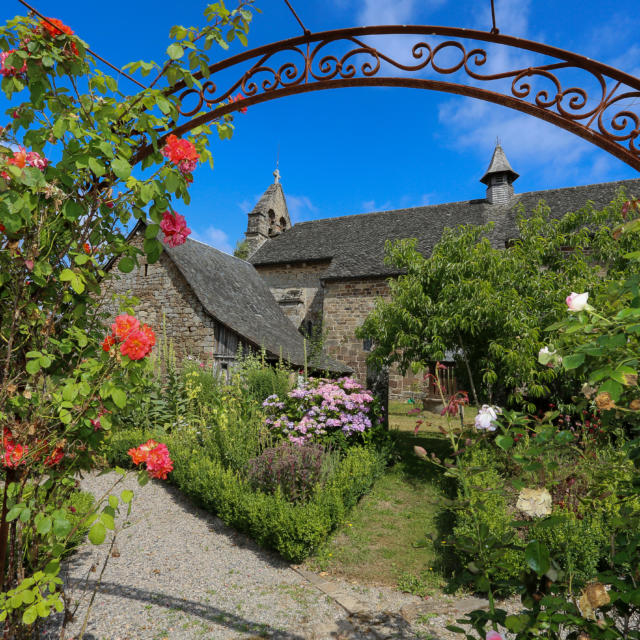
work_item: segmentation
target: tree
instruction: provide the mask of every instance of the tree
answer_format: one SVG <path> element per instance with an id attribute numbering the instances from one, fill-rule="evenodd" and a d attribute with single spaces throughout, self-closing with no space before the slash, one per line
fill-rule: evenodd
<path id="1" fill-rule="evenodd" d="M 541 205 L 528 217 L 521 211 L 517 219 L 518 239 L 502 250 L 491 245 L 492 224 L 480 227 L 466 226 L 446 230 L 428 259 L 416 251 L 416 240 L 403 240 L 386 246 L 386 263 L 405 271 L 404 275 L 390 281 L 391 297 L 389 301 L 380 300 L 359 331 L 359 336 L 373 339 L 374 346 L 370 358 L 376 364 L 397 364 L 403 372 L 411 365 L 425 366 L 430 362 L 444 359 L 445 351 L 452 350 L 477 404 L 483 398 L 505 399 L 513 403 L 530 402 L 547 394 L 551 384 L 559 382 L 557 369 L 538 367 L 537 354 L 545 345 L 545 328 L 560 318 L 565 310 L 563 300 L 572 291 L 590 290 L 596 298 L 609 281 L 618 277 L 629 268 L 622 257 L 635 245 L 629 238 L 617 243 L 611 236 L 611 229 L 622 222 L 624 197 L 599 212 L 590 205 L 555 220 L 547 207 Z"/>
<path id="2" fill-rule="evenodd" d="M 203 85 L 195 71 L 208 78 L 209 49 L 214 42 L 224 47 L 236 37 L 245 44 L 253 0 L 240 0 L 236 9 L 228 10 L 220 1 L 205 9 L 205 27 L 173 27 L 165 63 L 139 61 L 127 66 L 130 72 L 154 77 L 147 88 L 134 95 L 125 95 L 117 80 L 102 71 L 87 52 L 87 45 L 56 18 L 17 17 L 0 30 L 0 72 L 4 94 L 16 103 L 9 111 L 12 123 L 0 130 L 0 429 L 0 467 L 5 480 L 0 515 L 0 620 L 5 620 L 5 637 L 28 637 L 35 621 L 64 606 L 58 578 L 59 560 L 74 530 L 66 499 L 75 486 L 74 474 L 100 463 L 100 444 L 109 434 L 111 414 L 137 401 L 146 370 L 145 357 L 155 344 L 153 329 L 135 320 L 130 300 L 108 333 L 103 326 L 100 285 L 108 276 L 105 265 L 117 261 L 121 271 L 131 271 L 142 254 L 149 263 L 158 260 L 162 249 L 159 232 L 172 247 L 183 242 L 189 232 L 184 217 L 175 211 L 176 201 L 189 202 L 189 186 L 197 163 L 211 158 L 207 140 L 212 128 L 204 125 L 193 130 L 191 140 L 169 134 L 179 117 L 178 94 L 166 90 L 180 82 L 190 87 Z M 114 495 L 102 512 L 91 515 L 90 541 L 100 543 L 113 528 L 113 516 L 120 499 Z M 133 219 L 150 219 L 142 252 L 127 243 L 127 229 Z M 212 124 L 223 140 L 232 134 L 230 115 Z M 136 167 L 142 149 L 151 143 L 152 151 Z"/>

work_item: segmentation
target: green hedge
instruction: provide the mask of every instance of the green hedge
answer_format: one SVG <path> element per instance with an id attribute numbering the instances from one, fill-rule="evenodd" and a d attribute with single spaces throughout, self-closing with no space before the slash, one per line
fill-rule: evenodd
<path id="1" fill-rule="evenodd" d="M 113 433 L 108 444 L 107 456 L 111 464 L 129 468 L 131 461 L 126 451 L 153 437 L 167 444 L 174 464 L 169 480 L 206 509 L 216 514 L 229 525 L 248 534 L 262 546 L 275 549 L 288 561 L 300 562 L 324 541 L 332 530 L 340 523 L 362 495 L 367 492 L 386 466 L 386 455 L 372 448 L 354 447 L 348 451 L 326 483 L 318 488 L 309 502 L 302 504 L 291 504 L 280 494 L 271 495 L 254 491 L 238 473 L 224 468 L 219 462 L 212 460 L 195 440 L 184 436 L 161 435 L 139 430 L 128 430 Z"/>

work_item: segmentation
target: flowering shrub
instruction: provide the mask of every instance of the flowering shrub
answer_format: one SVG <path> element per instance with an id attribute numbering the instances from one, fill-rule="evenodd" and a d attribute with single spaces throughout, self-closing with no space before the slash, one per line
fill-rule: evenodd
<path id="1" fill-rule="evenodd" d="M 284 496 L 291 502 L 306 502 L 312 494 L 316 485 L 322 481 L 326 474 L 326 467 L 324 463 L 327 453 L 322 445 L 311 443 L 307 443 L 299 445 L 285 441 L 275 447 L 265 449 L 260 456 L 252 459 L 248 462 L 246 471 L 250 484 L 255 488 L 268 493 L 275 493 L 277 489 L 281 490 Z"/>
<path id="2" fill-rule="evenodd" d="M 376 424 L 378 418 L 373 395 L 353 379 L 346 377 L 337 380 L 321 379 L 310 379 L 288 393 L 282 401 L 277 395 L 270 396 L 262 403 L 267 413 L 266 423 L 271 430 L 287 438 L 291 443 L 300 444 L 312 441 L 334 441 L 341 448 L 352 442 L 362 441 Z"/>
<path id="3" fill-rule="evenodd" d="M 118 80 L 97 67 L 83 40 L 57 18 L 16 17 L 0 28 L 0 81 L 9 106 L 7 123 L 0 127 L 0 410 L 0 476 L 3 495 L 0 511 L 0 636 L 22 638 L 39 636 L 36 620 L 71 605 L 72 598 L 58 577 L 61 556 L 75 528 L 68 509 L 62 507 L 75 487 L 75 474 L 103 464 L 102 448 L 117 412 L 140 401 L 148 368 L 146 360 L 155 343 L 154 331 L 134 318 L 133 300 L 122 300 L 122 312 L 105 336 L 102 285 L 114 274 L 107 264 L 129 273 L 141 257 L 150 263 L 159 260 L 164 244 L 157 238 L 165 211 L 173 211 L 177 200 L 189 201 L 190 174 L 198 160 L 211 160 L 207 137 L 213 129 L 222 139 L 232 136 L 231 115 L 194 130 L 191 141 L 169 140 L 166 134 L 178 121 L 177 94 L 169 90 L 182 81 L 190 86 L 199 81 L 190 70 L 208 68 L 211 43 L 229 41 L 248 30 L 252 0 L 240 0 L 232 11 L 219 3 L 208 6 L 205 24 L 192 28 L 174 27 L 163 63 L 140 61 L 128 66 L 129 72 L 156 73 L 138 92 L 123 89 Z M 118 504 L 130 508 L 132 493 L 124 491 L 120 496 L 107 495 L 82 524 L 93 544 L 115 539 Z M 165 477 L 172 466 L 167 450 L 161 445 L 137 450 L 144 468 L 138 478 Z M 167 244 L 180 245 L 189 233 L 184 218 L 176 215 L 164 225 Z M 151 220 L 142 248 L 129 244 L 129 230 L 136 219 Z M 67 610 L 63 626 L 73 617 Z M 40 498 L 32 503 L 30 491 Z"/>

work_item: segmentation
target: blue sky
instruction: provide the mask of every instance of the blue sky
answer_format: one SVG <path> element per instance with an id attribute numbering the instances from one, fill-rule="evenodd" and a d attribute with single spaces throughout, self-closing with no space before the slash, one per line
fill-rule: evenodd
<path id="1" fill-rule="evenodd" d="M 394 88 L 350 88 L 289 97 L 254 106 L 235 118 L 236 131 L 231 141 L 212 140 L 215 169 L 203 164 L 195 171 L 191 206 L 181 209 L 196 237 L 229 252 L 246 229 L 246 214 L 271 182 L 279 148 L 282 182 L 294 222 L 334 216 L 484 197 L 484 186 L 478 182 L 488 163 L 498 135 L 514 169 L 522 175 L 514 186 L 520 192 L 636 177 L 637 173 L 622 162 L 580 138 L 544 122 L 512 110 L 476 100 L 436 92 Z M 640 19 L 636 1 L 623 0 L 613 3 L 590 0 L 496 0 L 497 23 L 502 33 L 540 41 L 585 55 L 640 76 Z M 163 61 L 169 27 L 177 23 L 187 26 L 200 23 L 205 3 L 194 0 L 178 3 L 161 0 L 112 0 L 107 4 L 72 0 L 33 0 L 36 7 L 47 15 L 61 18 L 97 52 L 118 66 L 137 59 Z M 486 30 L 490 28 L 489 0 L 292 0 L 307 27 L 314 31 L 369 24 L 437 24 Z M 262 0 L 248 39 L 250 48 L 299 34 L 301 30 L 282 0 Z M 526 66 L 528 57 L 491 48 L 489 67 L 498 70 L 501 64 Z M 374 42 L 381 50 L 406 60 L 407 41 L 398 37 Z M 4 20 L 25 11 L 16 0 L 3 0 L 0 16 Z M 128 92 L 136 89 L 125 78 L 119 86 Z"/>

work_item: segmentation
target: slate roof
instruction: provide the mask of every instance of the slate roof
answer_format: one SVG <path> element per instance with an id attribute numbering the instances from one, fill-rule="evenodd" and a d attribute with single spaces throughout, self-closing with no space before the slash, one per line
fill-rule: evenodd
<path id="1" fill-rule="evenodd" d="M 323 279 L 341 279 L 395 275 L 399 272 L 383 263 L 385 241 L 417 237 L 419 251 L 428 256 L 440 238 L 445 227 L 455 227 L 462 224 L 482 225 L 490 221 L 496 223 L 490 240 L 495 247 L 504 247 L 506 241 L 515 238 L 517 234 L 516 222 L 519 205 L 523 205 L 525 212 L 530 212 L 543 200 L 550 208 L 553 215 L 559 217 L 570 211 L 578 210 L 591 200 L 597 208 L 602 208 L 615 198 L 620 188 L 624 188 L 628 195 L 640 196 L 640 178 L 621 181 L 517 194 L 508 205 L 492 204 L 483 199 L 332 218 L 299 223 L 263 244 L 249 259 L 255 266 L 332 260 Z"/>
<path id="2" fill-rule="evenodd" d="M 198 241 L 188 239 L 183 245 L 173 248 L 163 245 L 164 250 L 185 278 L 204 308 L 211 316 L 237 333 L 255 346 L 264 348 L 271 356 L 278 357 L 282 355 L 283 359 L 297 366 L 304 365 L 303 338 L 291 321 L 284 314 L 264 281 L 253 266 L 249 263 Z M 310 363 L 310 367 L 337 373 L 348 373 L 351 369 L 323 354 Z"/>

